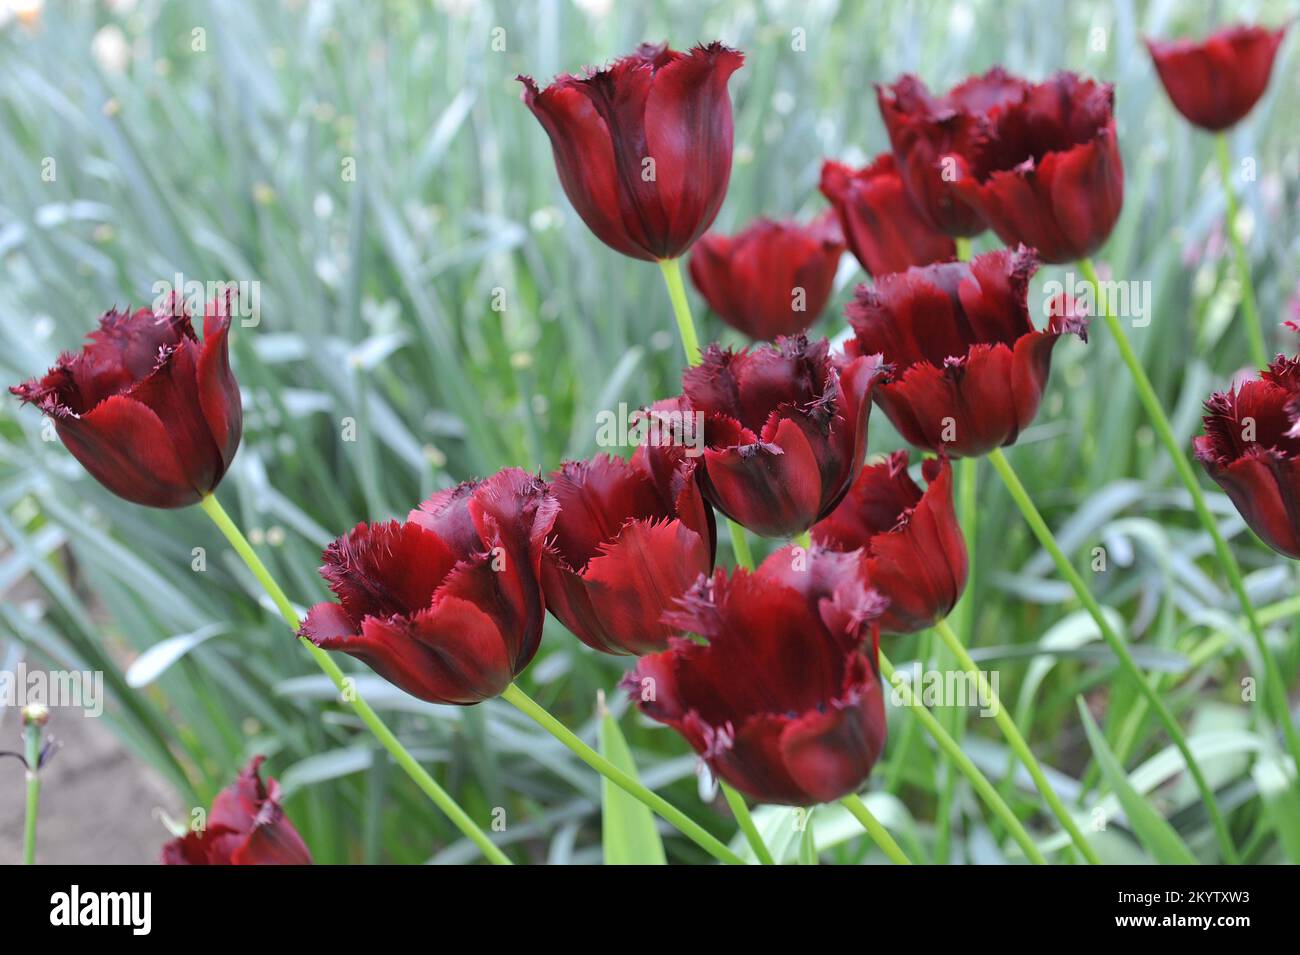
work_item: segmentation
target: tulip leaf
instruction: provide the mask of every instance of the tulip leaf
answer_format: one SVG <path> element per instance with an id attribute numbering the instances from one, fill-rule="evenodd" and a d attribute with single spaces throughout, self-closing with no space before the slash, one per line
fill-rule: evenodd
<path id="1" fill-rule="evenodd" d="M 602 841 L 605 865 L 666 865 L 665 852 L 651 812 L 644 804 L 606 779 L 602 779 Z M 602 706 L 599 736 L 600 752 L 613 764 L 635 778 L 637 774 L 631 752 L 613 715 Z"/>
<path id="2" fill-rule="evenodd" d="M 1109 784 L 1114 791 L 1135 834 L 1144 847 L 1162 864 L 1199 864 L 1197 860 L 1174 829 L 1142 796 L 1134 787 L 1108 745 L 1104 736 L 1094 721 L 1083 700 L 1079 698 L 1077 702 L 1082 722 L 1095 758 Z"/>
<path id="3" fill-rule="evenodd" d="M 171 637 L 158 642 L 143 652 L 132 663 L 124 676 L 129 687 L 138 688 L 148 685 L 158 678 L 168 669 L 187 654 L 210 638 L 227 630 L 225 624 L 213 623 L 192 632 Z"/>
<path id="4" fill-rule="evenodd" d="M 1269 819 L 1290 862 L 1300 864 L 1300 794 L 1286 767 L 1286 760 L 1273 759 L 1258 761 L 1252 769 L 1252 775 L 1259 789 Z"/>
<path id="5" fill-rule="evenodd" d="M 819 861 L 814 832 L 813 817 L 815 807 L 809 807 L 805 812 L 803 820 L 803 828 L 799 846 L 798 859 L 798 865 L 818 865 Z"/>

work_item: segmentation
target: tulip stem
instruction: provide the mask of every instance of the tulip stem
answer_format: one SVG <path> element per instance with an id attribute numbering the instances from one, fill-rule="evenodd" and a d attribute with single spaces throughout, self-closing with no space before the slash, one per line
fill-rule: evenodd
<path id="1" fill-rule="evenodd" d="M 968 779 L 987 806 L 1001 821 L 1032 863 L 1041 865 L 1047 862 L 1035 843 L 1004 799 L 925 705 L 915 697 L 907 680 L 899 676 L 883 651 L 879 655 L 880 669 L 894 691 L 927 730 L 940 748 Z"/>
<path id="2" fill-rule="evenodd" d="M 776 863 L 764 842 L 753 820 L 743 796 L 724 781 L 719 780 L 719 785 L 724 797 L 736 820 L 738 825 L 759 862 L 764 865 L 772 865 Z"/>
<path id="3" fill-rule="evenodd" d="M 1001 449 L 996 447 L 988 457 L 1003 480 L 1034 534 L 1052 558 L 1062 576 L 1068 581 L 1098 627 L 1102 636 L 1125 671 L 1156 713 L 1172 741 L 1179 751 L 1198 790 L 1214 828 L 1225 860 L 1230 864 L 1237 864 L 1239 859 L 1229 831 L 1214 794 L 1193 755 L 1180 726 L 1159 695 L 1143 676 L 1125 643 L 1112 628 L 1101 607 L 1061 548 Z"/>
<path id="4" fill-rule="evenodd" d="M 1210 536 L 1217 556 L 1241 607 L 1254 643 L 1265 668 L 1264 702 L 1273 712 L 1296 766 L 1296 772 L 1300 774 L 1300 739 L 1290 715 L 1285 684 L 1274 654 L 1268 644 L 1260 621 L 1247 592 L 1240 567 L 1210 511 L 1190 461 L 1180 447 L 1171 425 L 1151 384 L 1119 321 L 1103 305 L 1095 269 L 1091 261 L 1085 258 L 1078 264 L 1097 292 L 1098 309 L 1103 316 L 1129 369 L 1141 400 L 1156 432 L 1173 462 L 1177 473 L 1189 494 L 1199 521 Z"/>
<path id="5" fill-rule="evenodd" d="M 957 635 L 945 620 L 940 620 L 934 627 L 944 643 L 966 671 L 977 679 L 981 699 L 992 712 L 997 723 L 1008 743 L 1028 771 L 1035 785 L 1085 859 L 1094 866 L 1102 863 L 1063 802 L 1053 788 L 1014 721 L 978 666 L 963 646 Z"/>
<path id="6" fill-rule="evenodd" d="M 1245 247 L 1238 230 L 1238 219 L 1239 207 L 1233 184 L 1232 165 L 1229 142 L 1226 133 L 1221 132 L 1215 136 L 1218 164 L 1227 207 L 1225 225 L 1234 254 L 1235 269 L 1240 287 L 1241 304 L 1245 322 L 1252 362 L 1258 367 L 1266 367 L 1269 359 L 1261 321 L 1258 311 Z"/>
<path id="7" fill-rule="evenodd" d="M 969 261 L 972 257 L 972 239 L 965 237 L 955 237 L 956 256 L 959 261 Z"/>
<path id="8" fill-rule="evenodd" d="M 733 553 L 738 566 L 752 570 L 754 563 L 751 549 L 743 527 L 734 521 L 727 519 Z"/>
<path id="9" fill-rule="evenodd" d="M 346 676 L 329 654 L 300 636 L 299 641 L 340 692 L 342 697 L 391 756 L 438 808 L 442 810 L 458 829 L 479 848 L 490 861 L 499 865 L 511 865 L 509 858 L 495 845 L 462 808 L 411 755 L 378 715 L 360 695 L 351 679 Z M 264 589 L 292 630 L 297 633 L 300 621 L 296 610 L 238 527 L 221 506 L 214 495 L 209 494 L 200 501 L 200 506 L 222 532 Z"/>
<path id="10" fill-rule="evenodd" d="M 716 859 L 724 863 L 744 865 L 743 859 L 662 797 L 647 788 L 633 777 L 620 769 L 585 743 L 515 684 L 510 684 L 500 697 L 512 704 L 546 730 L 580 759 L 611 782 L 642 802 Z"/>
<path id="11" fill-rule="evenodd" d="M 38 811 L 41 783 L 39 774 L 40 764 L 42 727 L 41 720 L 27 717 L 24 710 L 24 726 L 23 733 L 25 748 L 24 756 L 26 765 L 26 804 L 23 843 L 23 864 L 32 866 L 35 862 Z"/>
<path id="12" fill-rule="evenodd" d="M 812 545 L 811 533 L 809 529 L 795 535 L 793 539 L 795 544 L 807 551 L 811 549 Z"/>
<path id="13" fill-rule="evenodd" d="M 840 800 L 841 805 L 860 822 L 870 837 L 891 861 L 900 865 L 912 865 L 911 861 L 886 829 L 872 813 L 857 794 L 849 794 Z"/>
<path id="14" fill-rule="evenodd" d="M 687 298 L 679 258 L 658 260 L 667 287 L 688 365 L 697 365 L 701 359 L 701 353 Z"/>

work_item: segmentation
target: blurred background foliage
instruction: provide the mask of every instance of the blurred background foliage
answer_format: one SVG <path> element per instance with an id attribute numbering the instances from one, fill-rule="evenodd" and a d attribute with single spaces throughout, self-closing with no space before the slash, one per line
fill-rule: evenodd
<path id="1" fill-rule="evenodd" d="M 110 306 L 147 305 L 159 280 L 259 281 L 262 322 L 232 336 L 247 417 L 243 447 L 219 494 L 291 595 L 304 606 L 327 593 L 315 572 L 322 545 L 360 520 L 399 517 L 435 489 L 507 465 L 546 469 L 595 451 L 596 412 L 676 394 L 682 358 L 658 270 L 617 256 L 589 233 L 562 196 L 544 132 L 519 101 L 518 72 L 543 80 L 665 38 L 678 48 L 719 37 L 747 54 L 732 82 L 736 134 L 733 178 L 717 227 L 732 231 L 758 215 L 810 217 L 826 205 L 815 189 L 823 156 L 862 162 L 888 147 L 871 86 L 912 70 L 938 90 L 997 63 L 1035 79 L 1067 67 L 1114 83 L 1127 184 L 1124 216 L 1097 260 L 1113 277 L 1151 282 L 1151 325 L 1131 332 L 1183 439 L 1197 431 L 1199 403 L 1247 363 L 1210 139 L 1181 120 L 1164 97 L 1140 37 L 1202 34 L 1229 17 L 1279 24 L 1293 4 L 985 0 L 898 2 L 436 2 L 0 0 L 0 378 L 11 384 L 42 371 Z M 252 752 L 264 752 L 290 792 L 289 810 L 319 861 L 477 861 L 475 853 L 374 746 L 259 597 L 255 583 L 198 511 L 150 512 L 111 497 L 43 432 L 38 414 L 0 401 L 0 660 L 106 671 L 112 729 L 177 788 L 180 806 L 206 804 Z M 1061 343 L 1044 409 L 1010 454 L 1028 487 L 1184 723 L 1251 862 L 1298 858 L 1300 813 L 1239 681 L 1254 671 L 1235 605 L 1103 329 L 1087 344 Z M 1159 728 L 1135 706 L 1108 653 L 987 467 L 981 477 L 973 644 L 1062 793 L 1091 822 L 1100 806 L 1113 821 L 1093 838 L 1108 862 L 1149 859 L 1102 786 L 1074 699 L 1083 693 L 1112 746 L 1132 720 L 1127 774 L 1203 861 L 1216 859 L 1204 814 Z M 362 690 L 479 821 L 503 806 L 509 827 L 497 836 L 519 862 L 600 859 L 600 780 L 509 706 L 429 707 L 354 667 Z M 1265 99 L 1231 136 L 1235 156 L 1253 158 L 1258 177 L 1244 187 L 1244 220 L 1261 311 L 1271 328 L 1296 311 L 1300 226 L 1297 42 L 1286 40 Z M 902 709 L 891 709 L 889 753 L 873 777 L 869 802 L 916 857 L 985 862 L 1022 859 Z M 628 661 L 595 655 L 553 622 L 523 685 L 593 741 L 598 691 L 625 712 L 616 683 Z M 621 721 L 643 778 L 727 839 L 736 831 L 720 799 L 703 800 L 694 757 L 676 735 L 625 714 Z M 941 714 L 1059 862 L 1074 858 L 990 723 L 963 709 Z M 1217 489 L 1211 498 L 1262 606 L 1294 594 L 1296 570 L 1255 541 Z M 852 823 L 827 810 L 816 832 L 825 861 L 879 860 Z M 846 254 L 820 334 L 843 332 L 841 306 L 864 275 Z M 1297 646 L 1285 606 L 1269 616 L 1284 670 L 1295 677 Z M 793 853 L 788 813 L 763 810 L 759 822 Z M 899 666 L 930 651 L 925 637 L 886 642 Z M 879 413 L 871 421 L 872 454 L 901 444 Z M 704 338 L 730 337 L 691 292 Z M 666 839 L 671 861 L 701 861 L 693 844 Z M 1295 334 L 1279 328 L 1271 345 L 1293 351 Z M 193 547 L 206 548 L 207 571 L 192 570 Z M 1106 547 L 1106 571 L 1093 570 L 1096 546 Z"/>

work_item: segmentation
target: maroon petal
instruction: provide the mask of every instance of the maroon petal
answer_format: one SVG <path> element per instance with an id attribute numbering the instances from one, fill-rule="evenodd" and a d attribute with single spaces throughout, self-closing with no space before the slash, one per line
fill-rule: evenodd
<path id="1" fill-rule="evenodd" d="M 814 522 L 820 509 L 822 497 L 821 475 L 815 451 L 798 424 L 787 419 L 779 423 L 772 442 L 706 451 L 704 457 L 711 502 L 725 514 L 760 536 L 783 537 L 802 532 Z"/>
<path id="2" fill-rule="evenodd" d="M 223 304 L 211 303 L 205 315 L 203 345 L 197 364 L 196 375 L 199 400 L 212 437 L 220 453 L 223 471 L 229 468 L 238 448 L 242 434 L 242 403 L 238 385 L 230 366 L 228 351 L 228 337 L 233 309 L 233 297 L 227 296 Z"/>

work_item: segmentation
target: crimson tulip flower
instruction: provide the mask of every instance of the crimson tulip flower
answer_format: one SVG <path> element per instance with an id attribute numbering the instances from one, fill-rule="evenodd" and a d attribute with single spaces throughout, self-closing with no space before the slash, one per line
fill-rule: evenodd
<path id="1" fill-rule="evenodd" d="M 701 576 L 712 572 L 716 545 L 716 528 L 712 511 L 703 500 L 689 458 L 674 470 L 668 483 L 657 480 L 641 448 L 631 462 L 604 454 L 587 461 L 566 462 L 550 479 L 550 489 L 559 504 L 559 512 L 541 569 L 547 608 L 565 627 L 594 649 L 611 654 L 640 654 L 664 649 L 674 630 L 658 621 L 665 604 L 682 595 Z"/>
<path id="2" fill-rule="evenodd" d="M 830 209 L 807 226 L 761 218 L 733 237 L 707 233 L 693 249 L 688 270 L 697 289 L 724 322 L 754 339 L 769 340 L 781 335 L 793 335 L 807 330 L 826 306 L 845 245 L 837 214 Z"/>
<path id="3" fill-rule="evenodd" d="M 848 247 L 868 274 L 876 276 L 902 271 L 909 267 L 953 259 L 957 254 L 953 239 L 933 229 L 908 196 L 892 155 L 884 152 L 858 171 L 833 160 L 824 161 L 819 188 L 837 212 Z"/>
<path id="4" fill-rule="evenodd" d="M 1284 36 L 1286 25 L 1272 31 L 1259 26 L 1236 25 L 1219 30 L 1200 42 L 1185 39 L 1165 41 L 1145 40 L 1162 83 L 1173 104 L 1186 119 L 1204 129 L 1217 132 L 1233 126 L 1248 114 L 1266 90 L 1277 50 Z"/>
<path id="5" fill-rule="evenodd" d="M 804 806 L 832 801 L 859 789 L 885 746 L 886 724 L 878 665 L 879 616 L 885 600 L 863 584 L 857 553 L 840 553 L 789 546 L 777 551 L 754 573 L 737 567 L 730 577 L 720 568 L 711 579 L 702 580 L 663 618 L 696 638 L 674 637 L 667 651 L 641 658 L 622 684 L 646 715 L 677 730 L 719 778 L 759 802 Z"/>
<path id="6" fill-rule="evenodd" d="M 1035 331 L 1026 304 L 1029 280 L 1039 265 L 1034 252 L 1022 247 L 985 253 L 968 262 L 943 263 L 883 277 L 872 287 L 860 286 L 845 311 L 856 337 L 845 345 L 848 356 L 880 354 L 896 369 L 892 380 L 877 387 L 874 397 L 901 435 L 912 445 L 961 457 L 981 455 L 999 446 L 1012 444 L 1035 415 L 1049 376 L 1053 346 L 1062 334 L 1074 332 L 1086 341 L 1086 322 L 1071 311 L 1057 309 L 1046 330 Z"/>
<path id="7" fill-rule="evenodd" d="M 908 73 L 889 86 L 876 85 L 878 103 L 902 180 L 913 203 L 931 229 L 951 236 L 971 237 L 988 228 L 981 216 L 955 193 L 953 181 L 969 174 L 969 159 L 985 136 L 990 117 L 997 111 L 1025 96 L 1031 84 L 995 67 L 983 75 L 971 77 L 941 96 L 933 96 L 922 81 Z"/>
<path id="8" fill-rule="evenodd" d="M 651 415 L 663 413 L 666 404 L 703 417 L 703 467 L 698 470 L 706 499 L 726 515 L 761 536 L 782 537 L 802 533 L 836 507 L 861 469 L 866 449 L 866 434 L 872 388 L 888 371 L 878 355 L 866 355 L 836 363 L 829 357 L 829 342 L 798 336 L 778 338 L 775 344 L 736 351 L 711 344 L 699 364 L 683 372 L 683 397 L 652 408 Z M 681 447 L 645 446 L 651 459 L 683 455 Z"/>
<path id="9" fill-rule="evenodd" d="M 181 299 L 173 297 L 161 310 L 107 311 L 79 353 L 64 353 L 44 377 L 10 388 L 11 392 L 48 415 L 65 446 L 96 480 L 117 495 L 137 504 L 161 508 L 175 508 L 194 504 L 215 490 L 236 455 L 242 432 L 242 408 L 238 386 L 229 364 L 227 342 L 233 298 L 210 302 L 205 312 L 203 341 L 199 343 Z"/>
<path id="10" fill-rule="evenodd" d="M 165 865 L 308 865 L 313 862 L 309 851 L 280 805 L 281 794 L 279 784 L 273 779 L 262 782 L 259 771 L 265 756 L 254 756 L 233 784 L 216 795 L 204 828 L 168 842 L 162 849 L 161 862 Z"/>
<path id="11" fill-rule="evenodd" d="M 1028 244 L 1049 264 L 1073 261 L 1090 255 L 1106 240 L 1118 218 L 1123 202 L 1123 167 L 1117 141 L 1113 111 L 1114 87 L 1060 72 L 1046 82 L 1031 86 L 1023 96 L 1006 104 L 989 117 L 987 135 L 969 158 L 969 174 L 956 177 L 952 185 L 959 198 L 976 210 L 1006 244 Z"/>
<path id="12" fill-rule="evenodd" d="M 434 495 L 404 521 L 359 525 L 326 547 L 321 573 L 340 603 L 322 602 L 310 609 L 299 634 L 323 649 L 347 652 L 405 691 L 429 702 L 468 705 L 499 695 L 536 655 L 545 616 L 539 569 L 545 540 L 556 520 L 557 504 L 541 480 L 519 469 L 506 469 L 485 480 L 467 482 Z"/>
<path id="13" fill-rule="evenodd" d="M 945 457 L 928 459 L 921 465 L 927 487 L 923 492 L 908 474 L 908 451 L 893 452 L 885 462 L 864 469 L 839 507 L 811 529 L 813 542 L 836 551 L 863 550 L 861 568 L 866 581 L 889 602 L 878 624 L 883 632 L 901 634 L 927 629 L 948 615 L 959 600 L 967 579 L 967 550 L 954 509 L 951 465 Z"/>
<path id="14" fill-rule="evenodd" d="M 563 75 L 542 91 L 530 77 L 517 77 L 524 87 L 522 99 L 542 125 L 550 139 L 562 187 L 579 215 L 596 236 L 616 251 L 644 261 L 678 258 L 713 222 L 725 194 L 732 160 L 733 124 L 727 80 L 744 63 L 741 53 L 716 42 L 681 53 L 662 45 L 645 44 L 606 68 L 581 76 Z"/>
<path id="15" fill-rule="evenodd" d="M 1195 456 L 1215 482 L 1224 490 L 1248 525 L 1269 547 L 1291 558 L 1300 560 L 1300 358 L 1289 358 L 1279 355 L 1258 379 L 1248 380 L 1235 389 L 1213 394 L 1206 403 L 1205 434 L 1194 439 Z"/>

